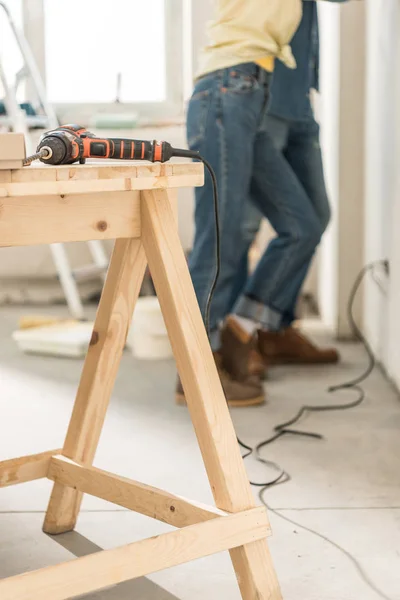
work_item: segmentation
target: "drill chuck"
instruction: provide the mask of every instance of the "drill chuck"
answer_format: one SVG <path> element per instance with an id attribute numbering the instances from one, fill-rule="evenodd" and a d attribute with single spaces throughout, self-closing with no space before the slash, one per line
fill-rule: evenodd
<path id="1" fill-rule="evenodd" d="M 40 143 L 37 149 L 38 152 L 45 148 L 49 150 L 48 155 L 44 157 L 40 157 L 42 161 L 48 164 L 56 165 L 65 164 L 67 160 L 68 156 L 68 149 L 66 145 L 63 140 L 54 136 L 49 136 Z"/>

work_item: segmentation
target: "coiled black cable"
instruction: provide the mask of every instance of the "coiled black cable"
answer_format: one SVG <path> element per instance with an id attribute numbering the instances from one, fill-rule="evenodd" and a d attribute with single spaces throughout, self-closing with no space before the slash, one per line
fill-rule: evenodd
<path id="1" fill-rule="evenodd" d="M 354 401 L 345 404 L 312 406 L 308 405 L 303 406 L 294 417 L 283 423 L 274 427 L 275 434 L 258 444 L 253 448 L 237 438 L 239 445 L 246 451 L 242 459 L 254 455 L 257 461 L 277 471 L 277 476 L 266 482 L 250 482 L 252 486 L 259 487 L 259 499 L 268 509 L 279 517 L 317 536 L 337 549 L 351 561 L 365 584 L 383 600 L 393 600 L 376 586 L 354 556 L 337 543 L 322 534 L 287 517 L 269 506 L 264 497 L 265 492 L 272 487 L 290 481 L 291 476 L 275 462 L 263 458 L 260 454 L 261 449 L 288 434 L 310 437 L 316 439 L 324 439 L 321 434 L 313 432 L 307 432 L 291 428 L 307 413 L 346 410 L 359 406 L 365 400 L 365 392 L 360 385 L 372 372 L 376 363 L 374 355 L 368 342 L 355 320 L 353 310 L 356 297 L 362 282 L 368 272 L 374 273 L 374 269 L 378 266 L 382 266 L 387 272 L 389 268 L 388 261 L 376 261 L 364 266 L 356 278 L 350 293 L 347 308 L 348 320 L 354 337 L 362 343 L 368 356 L 368 364 L 364 371 L 358 376 L 348 381 L 338 385 L 329 387 L 327 392 L 332 393 L 348 389 L 356 391 L 358 395 Z M 215 225 L 215 256 L 216 266 L 214 278 L 207 298 L 205 310 L 205 324 L 208 335 L 210 333 L 210 315 L 212 298 L 217 284 L 220 271 L 221 256 L 220 245 L 220 226 L 217 182 L 215 174 L 210 164 L 198 154 L 194 152 L 190 153 L 192 158 L 202 161 L 211 176 L 213 189 Z"/>

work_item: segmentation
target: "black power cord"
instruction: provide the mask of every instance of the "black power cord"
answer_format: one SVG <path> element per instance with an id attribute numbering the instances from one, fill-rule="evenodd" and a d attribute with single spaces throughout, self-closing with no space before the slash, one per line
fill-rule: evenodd
<path id="1" fill-rule="evenodd" d="M 366 274 L 370 272 L 373 277 L 376 268 L 381 267 L 388 273 L 388 261 L 383 260 L 370 263 L 363 268 L 358 275 L 353 285 L 349 298 L 347 312 L 350 325 L 354 336 L 363 344 L 368 356 L 368 365 L 361 375 L 351 380 L 336 386 L 329 387 L 327 391 L 331 393 L 348 389 L 358 391 L 358 396 L 356 400 L 350 403 L 331 406 L 303 406 L 292 419 L 275 427 L 275 435 L 257 445 L 254 450 L 257 460 L 265 464 L 270 463 L 262 458 L 259 453 L 262 448 L 286 434 L 294 434 L 323 439 L 322 435 L 316 433 L 299 431 L 290 427 L 299 421 L 301 417 L 311 412 L 323 412 L 331 410 L 346 410 L 360 405 L 365 400 L 365 392 L 360 385 L 371 373 L 376 363 L 371 347 L 355 321 L 353 312 L 354 302 L 361 284 Z M 262 504 L 279 518 L 316 536 L 332 546 L 347 558 L 353 565 L 362 580 L 375 594 L 383 600 L 395 600 L 377 587 L 363 567 L 352 554 L 336 542 L 321 533 L 290 518 L 270 506 L 265 499 L 265 494 L 268 489 L 280 483 L 284 483 L 290 480 L 290 475 L 281 468 L 281 476 L 266 483 L 266 485 L 254 484 L 261 488 L 258 495 Z M 253 453 L 248 451 L 245 457 Z"/>
<path id="2" fill-rule="evenodd" d="M 208 161 L 202 157 L 195 155 L 194 157 L 199 159 L 204 165 L 208 171 L 212 180 L 215 227 L 215 261 L 216 265 L 214 277 L 207 297 L 205 309 L 205 325 L 207 333 L 210 334 L 210 320 L 211 304 L 218 280 L 220 272 L 221 260 L 220 226 L 219 211 L 219 202 L 217 180 L 213 169 Z"/>
<path id="3" fill-rule="evenodd" d="M 209 336 L 211 331 L 210 322 L 210 315 L 212 299 L 214 294 L 220 272 L 221 258 L 220 228 L 219 209 L 219 203 L 218 188 L 215 173 L 209 162 L 198 153 L 194 151 L 188 151 L 186 150 L 184 154 L 179 150 L 180 155 L 198 160 L 203 163 L 210 175 L 213 189 L 213 201 L 215 225 L 215 259 L 216 267 L 214 277 L 207 298 L 205 308 L 205 318 L 204 318 L 206 330 Z M 259 455 L 257 450 L 250 447 L 237 437 L 238 444 L 247 451 L 243 458 L 244 459 L 251 455 L 256 451 L 257 453 L 257 460 L 267 466 L 272 468 L 279 473 L 268 485 L 275 485 L 288 481 L 291 477 L 276 463 L 264 459 Z M 249 482 L 254 486 L 258 486 L 265 487 L 265 483 L 260 484 L 253 482 Z"/>
<path id="4" fill-rule="evenodd" d="M 347 308 L 347 317 L 354 337 L 362 343 L 368 356 L 368 364 L 363 373 L 353 379 L 338 385 L 328 387 L 328 393 L 334 393 L 348 389 L 354 391 L 358 394 L 354 401 L 342 404 L 313 406 L 309 405 L 304 405 L 293 418 L 281 424 L 276 425 L 274 429 L 275 433 L 269 438 L 257 444 L 254 448 L 246 444 L 237 436 L 238 444 L 245 450 L 243 460 L 253 455 L 261 463 L 277 472 L 276 476 L 269 481 L 261 482 L 250 482 L 253 487 L 268 488 L 290 481 L 291 477 L 278 463 L 263 458 L 260 454 L 261 449 L 287 435 L 294 435 L 323 440 L 324 436 L 318 433 L 299 430 L 291 428 L 304 416 L 310 413 L 335 411 L 352 409 L 360 405 L 365 400 L 365 392 L 359 384 L 363 382 L 368 377 L 375 367 L 376 361 L 370 345 L 357 324 L 353 312 L 354 304 L 357 294 L 366 274 L 371 271 L 373 277 L 375 268 L 380 267 L 389 273 L 389 264 L 387 260 L 378 260 L 370 263 L 363 267 L 357 276 L 350 292 Z M 208 334 L 210 334 L 210 315 L 212 298 L 216 287 L 220 271 L 221 255 L 219 205 L 218 190 L 216 177 L 211 164 L 197 152 L 185 150 L 185 156 L 201 161 L 209 172 L 212 182 L 215 225 L 215 258 L 216 266 L 215 273 L 206 302 L 205 313 L 205 326 Z"/>
<path id="5" fill-rule="evenodd" d="M 209 336 L 211 331 L 210 324 L 210 315 L 212 299 L 214 294 L 220 272 L 221 258 L 220 228 L 219 209 L 219 202 L 218 189 L 216 177 L 213 169 L 209 162 L 198 153 L 194 151 L 185 151 L 185 156 L 201 161 L 209 172 L 212 181 L 213 193 L 213 199 L 215 226 L 215 257 L 216 267 L 214 277 L 210 288 L 205 307 L 205 327 Z M 272 468 L 279 473 L 268 485 L 275 485 L 288 481 L 290 477 L 277 463 L 264 459 L 258 454 L 258 450 L 250 447 L 237 437 L 238 444 L 247 451 L 243 458 L 244 459 L 257 451 L 257 460 L 267 466 Z M 254 486 L 259 486 L 264 487 L 266 483 L 261 483 L 249 482 Z"/>
<path id="6" fill-rule="evenodd" d="M 263 458 L 260 454 L 261 449 L 288 434 L 304 436 L 323 440 L 323 435 L 317 433 L 300 431 L 291 427 L 308 413 L 350 409 L 360 405 L 365 400 L 365 392 L 359 385 L 369 376 L 375 366 L 375 357 L 367 340 L 358 326 L 354 317 L 353 310 L 357 293 L 366 274 L 371 271 L 373 278 L 375 268 L 381 266 L 388 274 L 389 270 L 388 261 L 375 261 L 365 266 L 358 275 L 353 285 L 349 298 L 347 309 L 347 316 L 354 336 L 363 344 L 368 356 L 368 364 L 363 373 L 353 379 L 338 385 L 329 387 L 327 392 L 332 393 L 348 389 L 358 392 L 358 397 L 352 402 L 331 406 L 312 406 L 304 405 L 293 418 L 275 427 L 275 434 L 266 440 L 259 443 L 253 448 L 246 444 L 237 437 L 238 444 L 246 451 L 242 459 L 255 455 L 256 460 L 277 472 L 277 476 L 267 482 L 260 483 L 250 482 L 252 486 L 261 488 L 259 492 L 259 499 L 268 509 L 280 518 L 320 538 L 338 550 L 350 560 L 365 584 L 383 600 L 393 600 L 377 587 L 354 556 L 337 543 L 322 534 L 291 519 L 269 506 L 264 497 L 265 492 L 272 487 L 290 481 L 291 476 L 275 462 Z M 220 248 L 220 230 L 218 196 L 218 191 L 216 177 L 211 165 L 197 153 L 191 153 L 192 158 L 202 161 L 210 174 L 213 188 L 216 244 L 215 249 L 216 268 L 214 278 L 207 298 L 205 310 L 205 322 L 206 330 L 210 335 L 210 314 L 212 298 L 216 287 L 220 270 L 221 255 Z"/>
<path id="7" fill-rule="evenodd" d="M 358 392 L 358 397 L 353 401 L 345 404 L 312 406 L 306 405 L 301 408 L 295 416 L 286 422 L 278 425 L 274 428 L 275 433 L 269 438 L 259 443 L 253 448 L 245 443 L 237 436 L 237 440 L 240 446 L 245 450 L 244 459 L 254 455 L 257 461 L 276 471 L 277 475 L 271 480 L 264 482 L 249 482 L 256 487 L 265 488 L 288 482 L 291 478 L 290 474 L 275 462 L 264 459 L 260 454 L 261 449 L 286 435 L 295 435 L 317 439 L 324 439 L 322 434 L 302 431 L 292 428 L 302 417 L 309 413 L 334 411 L 351 409 L 360 405 L 365 400 L 365 391 L 358 385 L 367 378 L 375 367 L 375 359 L 371 347 L 355 321 L 353 313 L 354 302 L 361 284 L 366 274 L 371 270 L 372 274 L 377 266 L 381 266 L 387 273 L 389 268 L 388 261 L 374 261 L 365 266 L 357 276 L 350 293 L 347 309 L 347 316 L 354 336 L 363 344 L 368 356 L 368 366 L 361 375 L 351 380 L 338 385 L 329 387 L 327 392 L 332 393 L 348 389 Z M 214 276 L 206 302 L 205 313 L 205 326 L 208 334 L 210 334 L 210 315 L 212 299 L 214 294 L 220 271 L 221 255 L 219 207 L 218 187 L 215 174 L 210 163 L 197 152 L 185 150 L 185 156 L 201 161 L 209 172 L 212 182 L 215 225 L 215 257 L 216 267 Z"/>
<path id="8" fill-rule="evenodd" d="M 358 392 L 357 399 L 349 403 L 331 406 L 303 406 L 292 419 L 275 427 L 275 434 L 266 440 L 259 443 L 253 448 L 244 443 L 237 437 L 238 444 L 247 452 L 243 455 L 243 460 L 253 454 L 260 463 L 277 471 L 277 476 L 270 481 L 262 483 L 250 482 L 254 486 L 261 488 L 259 492 L 259 499 L 266 508 L 282 519 L 316 536 L 333 546 L 348 558 L 356 569 L 364 583 L 383 600 L 393 600 L 377 587 L 354 556 L 337 543 L 322 534 L 291 519 L 269 506 L 264 497 L 265 492 L 272 487 L 290 481 L 290 475 L 275 462 L 264 459 L 260 454 L 261 449 L 287 434 L 305 436 L 317 439 L 324 439 L 321 434 L 296 430 L 290 428 L 308 413 L 350 409 L 360 405 L 365 398 L 365 392 L 359 385 L 369 376 L 376 364 L 374 355 L 370 346 L 355 320 L 353 312 L 354 302 L 361 284 L 365 276 L 370 271 L 374 277 L 374 271 L 377 266 L 381 266 L 388 274 L 389 270 L 389 261 L 375 261 L 365 266 L 358 275 L 353 285 L 349 298 L 347 309 L 348 319 L 354 336 L 363 344 L 368 356 L 368 364 L 364 372 L 357 377 L 341 384 L 329 387 L 327 392 L 332 393 L 348 389 Z M 199 160 L 205 165 L 212 179 L 216 238 L 215 250 L 216 268 L 214 278 L 207 298 L 205 310 L 205 322 L 206 330 L 210 335 L 210 316 L 211 304 L 220 271 L 221 254 L 220 249 L 220 231 L 218 193 L 216 177 L 211 165 L 197 153 L 188 151 L 186 156 Z"/>
<path id="9" fill-rule="evenodd" d="M 293 418 L 286 422 L 275 427 L 276 434 L 270 438 L 258 444 L 254 450 L 256 457 L 260 462 L 267 463 L 258 453 L 262 448 L 286 434 L 294 434 L 323 439 L 321 434 L 288 429 L 294 424 L 300 420 L 303 415 L 312 412 L 335 410 L 344 410 L 356 407 L 362 403 L 365 398 L 365 392 L 359 384 L 363 382 L 370 375 L 376 364 L 375 357 L 369 344 L 356 322 L 353 313 L 354 302 L 361 284 L 366 274 L 370 272 L 374 280 L 375 268 L 380 267 L 389 274 L 389 264 L 386 259 L 369 263 L 359 273 L 353 285 L 349 298 L 347 310 L 348 319 L 354 336 L 363 344 L 368 356 L 368 365 L 361 375 L 347 382 L 328 388 L 328 392 L 333 393 L 337 391 L 348 389 L 358 391 L 358 397 L 355 401 L 345 404 L 330 406 L 303 406 Z M 271 480 L 264 486 L 257 484 L 261 488 L 258 495 L 261 502 L 278 517 L 318 537 L 338 550 L 352 563 L 363 582 L 383 600 L 394 600 L 376 586 L 362 566 L 352 554 L 333 540 L 313 529 L 303 525 L 284 515 L 270 506 L 264 496 L 266 491 L 278 483 L 285 483 L 291 477 L 281 468 L 282 475 L 286 475 L 286 479 Z"/>
<path id="10" fill-rule="evenodd" d="M 292 426 L 299 422 L 302 417 L 313 412 L 325 412 L 351 409 L 360 405 L 365 400 L 365 392 L 359 384 L 363 382 L 370 375 L 376 364 L 375 358 L 370 345 L 357 324 L 353 313 L 355 299 L 366 274 L 372 272 L 379 266 L 386 269 L 387 261 L 382 260 L 372 262 L 363 267 L 357 276 L 350 292 L 347 308 L 348 320 L 354 337 L 362 343 L 368 356 L 368 364 L 364 371 L 356 378 L 335 386 L 330 386 L 327 391 L 331 393 L 346 390 L 357 392 L 357 397 L 353 402 L 331 405 L 304 405 L 293 418 L 274 427 L 275 433 L 269 438 L 257 444 L 254 449 L 240 442 L 241 446 L 246 450 L 245 458 L 253 454 L 258 461 L 273 467 L 281 473 L 278 477 L 266 482 L 251 484 L 258 487 L 267 488 L 290 480 L 290 475 L 275 463 L 271 463 L 260 456 L 260 450 L 266 446 L 287 435 L 294 435 L 323 440 L 324 436 L 318 433 L 293 429 Z"/>

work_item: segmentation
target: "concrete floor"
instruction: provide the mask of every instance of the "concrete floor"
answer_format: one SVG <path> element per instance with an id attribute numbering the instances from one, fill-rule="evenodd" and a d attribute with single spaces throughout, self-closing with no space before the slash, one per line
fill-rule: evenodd
<path id="1" fill-rule="evenodd" d="M 271 518 L 274 534 L 270 544 L 285 600 L 375 600 L 379 598 L 400 599 L 400 398 L 376 369 L 365 385 L 367 396 L 364 405 L 351 411 L 320 414 L 308 417 L 302 427 L 323 433 L 325 441 L 296 438 L 282 439 L 263 451 L 263 457 L 279 462 L 292 476 L 291 482 L 268 491 L 266 498 L 271 507 L 283 515 L 328 537 L 354 556 L 382 594 L 370 589 L 362 579 L 353 562 L 333 545 L 272 513 Z M 173 361 L 138 362 L 125 352 L 95 465 L 202 501 L 211 502 L 211 496 L 187 411 L 173 404 L 175 372 Z M 41 533 L 41 523 L 51 487 L 49 482 L 43 480 L 0 490 L 0 578 L 70 559 L 103 548 L 110 548 L 168 530 L 167 526 L 128 512 L 94 498 L 86 497 L 76 532 L 52 539 Z M 2 309 L 0 313 L 0 457 L 7 458 L 59 447 L 63 439 L 82 365 L 81 361 L 25 356 L 19 353 L 10 337 L 19 315 L 31 312 L 26 309 Z M 330 403 L 354 399 L 349 391 L 335 398 L 324 393 L 326 386 L 352 377 L 363 369 L 366 361 L 362 348 L 351 343 L 341 346 L 343 361 L 339 367 L 319 368 L 281 368 L 272 370 L 267 384 L 269 404 L 262 408 L 233 410 L 232 414 L 239 436 L 251 445 L 270 435 L 273 425 L 291 416 L 304 403 Z M 237 584 L 227 555 L 217 555 L 91 595 L 86 598 L 108 600 L 226 600 L 240 600 Z M 265 478 L 273 475 L 250 461 L 248 467 L 251 477 Z"/>

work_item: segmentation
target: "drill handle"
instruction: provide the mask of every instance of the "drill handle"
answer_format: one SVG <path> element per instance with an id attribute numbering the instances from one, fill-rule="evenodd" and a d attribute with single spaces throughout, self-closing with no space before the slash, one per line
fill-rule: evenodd
<path id="1" fill-rule="evenodd" d="M 154 161 L 154 143 L 150 141 L 134 140 L 131 139 L 109 138 L 110 146 L 110 153 L 109 158 L 120 159 Z"/>
<path id="2" fill-rule="evenodd" d="M 153 162 L 162 160 L 162 152 L 157 142 L 117 138 L 109 138 L 103 139 L 92 136 L 81 136 L 84 147 L 83 158 L 99 158 L 129 160 L 144 160 Z"/>

